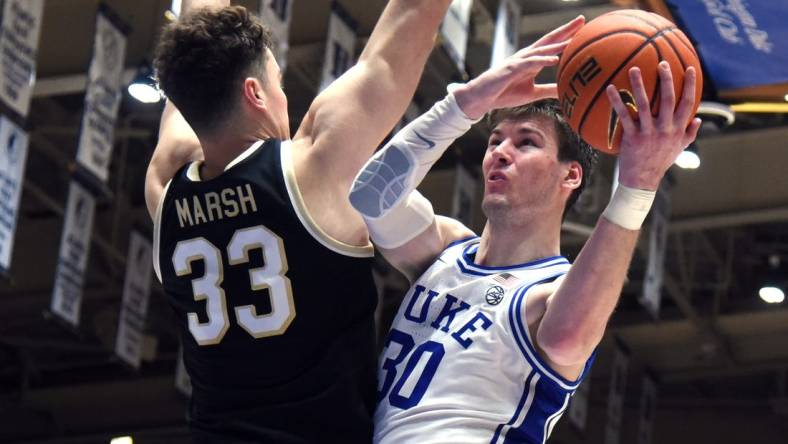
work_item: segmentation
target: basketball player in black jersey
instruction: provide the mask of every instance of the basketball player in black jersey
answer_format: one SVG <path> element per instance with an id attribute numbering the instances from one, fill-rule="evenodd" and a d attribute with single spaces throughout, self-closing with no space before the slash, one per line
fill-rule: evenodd
<path id="1" fill-rule="evenodd" d="M 268 31 L 244 9 L 217 1 L 184 2 L 184 17 L 164 30 L 154 60 L 161 86 L 169 99 L 162 116 L 159 141 L 146 177 L 146 199 L 154 224 L 154 265 L 181 328 L 185 363 L 194 388 L 188 417 L 196 442 L 354 443 L 371 441 L 376 365 L 373 318 L 376 296 L 370 272 L 373 253 L 364 223 L 346 199 L 354 176 L 404 112 L 413 95 L 449 0 L 389 0 L 357 64 L 315 98 L 294 138 L 290 140 L 287 106 Z"/>

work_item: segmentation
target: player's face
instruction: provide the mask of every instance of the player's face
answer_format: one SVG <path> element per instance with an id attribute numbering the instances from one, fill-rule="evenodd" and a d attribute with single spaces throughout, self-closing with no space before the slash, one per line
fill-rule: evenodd
<path id="1" fill-rule="evenodd" d="M 262 86 L 266 101 L 266 106 L 276 132 L 273 136 L 283 140 L 290 139 L 289 120 L 287 108 L 287 99 L 282 87 L 282 74 L 274 55 L 268 48 L 265 48 L 266 53 L 265 80 Z"/>
<path id="2" fill-rule="evenodd" d="M 522 120 L 504 120 L 495 127 L 490 135 L 482 166 L 485 182 L 483 209 L 489 218 L 498 209 L 547 209 L 558 208 L 560 212 L 563 205 L 561 182 L 567 170 L 566 163 L 558 161 L 558 141 L 554 125 L 548 118 L 536 116 Z"/>

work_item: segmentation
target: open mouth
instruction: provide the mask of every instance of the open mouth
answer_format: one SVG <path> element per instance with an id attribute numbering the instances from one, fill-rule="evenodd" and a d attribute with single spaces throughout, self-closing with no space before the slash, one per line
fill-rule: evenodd
<path id="1" fill-rule="evenodd" d="M 493 172 L 488 175 L 488 181 L 492 182 L 499 181 L 505 181 L 506 177 L 503 173 L 499 172 Z"/>

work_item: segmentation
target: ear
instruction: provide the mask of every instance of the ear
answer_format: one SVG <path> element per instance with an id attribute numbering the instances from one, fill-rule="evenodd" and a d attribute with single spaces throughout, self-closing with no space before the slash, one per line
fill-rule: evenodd
<path id="1" fill-rule="evenodd" d="M 583 178 L 583 173 L 582 166 L 576 161 L 570 161 L 568 165 L 566 172 L 564 176 L 562 186 L 567 188 L 571 190 L 575 190 L 581 185 Z"/>
<path id="2" fill-rule="evenodd" d="M 267 108 L 264 97 L 261 82 L 257 79 L 252 77 L 248 77 L 244 80 L 243 87 L 243 96 L 246 103 L 257 110 L 266 110 Z"/>

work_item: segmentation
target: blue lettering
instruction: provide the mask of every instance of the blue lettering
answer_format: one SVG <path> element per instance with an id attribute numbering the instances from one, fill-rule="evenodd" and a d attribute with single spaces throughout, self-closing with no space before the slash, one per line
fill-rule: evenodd
<path id="1" fill-rule="evenodd" d="M 404 315 L 407 320 L 417 323 L 422 323 L 426 321 L 428 309 L 432 301 L 439 293 L 429 290 L 428 295 L 422 303 L 419 315 L 415 317 L 412 313 L 417 300 L 424 291 L 425 287 L 417 285 L 406 309 Z"/>
<path id="2" fill-rule="evenodd" d="M 448 332 L 456 314 L 470 308 L 469 304 L 466 303 L 447 293 L 446 298 L 446 302 L 437 318 L 430 325 L 437 330 L 440 326 L 444 318 L 448 318 L 446 325 L 439 329 L 445 332 Z M 455 302 L 459 302 L 459 306 L 453 309 L 452 306 Z"/>
<path id="3" fill-rule="evenodd" d="M 492 325 L 492 321 L 486 316 L 483 313 L 479 312 L 473 318 L 457 331 L 450 335 L 462 346 L 466 349 L 473 343 L 473 340 L 469 338 L 464 338 L 461 336 L 469 330 L 473 332 L 477 330 L 476 324 L 481 320 L 481 329 L 486 330 Z"/>

